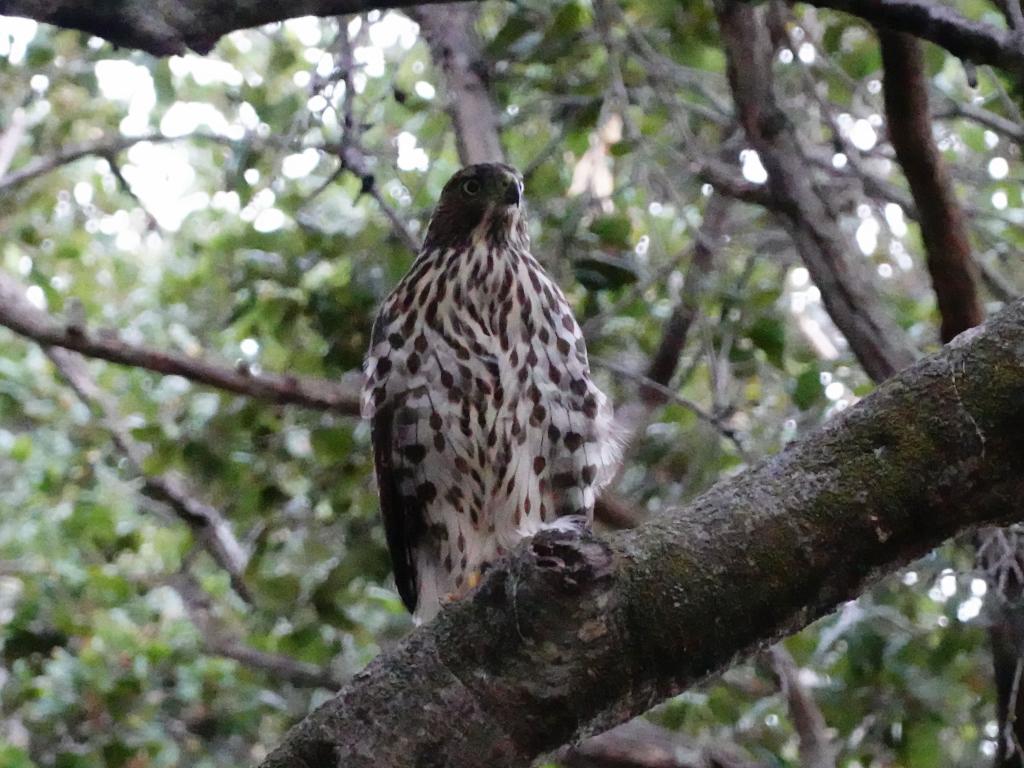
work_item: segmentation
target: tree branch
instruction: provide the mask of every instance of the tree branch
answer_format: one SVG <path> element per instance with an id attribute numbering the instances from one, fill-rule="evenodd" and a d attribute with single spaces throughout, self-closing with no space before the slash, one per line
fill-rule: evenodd
<path id="1" fill-rule="evenodd" d="M 1002 520 L 1024 491 L 1024 303 L 1019 301 L 987 324 L 893 378 L 821 430 L 758 467 L 721 483 L 688 506 L 605 540 L 548 531 L 523 544 L 509 561 L 491 570 L 473 598 L 453 604 L 394 651 L 378 658 L 335 698 L 293 729 L 263 768 L 342 765 L 346 768 L 404 766 L 421 756 L 447 768 L 514 767 L 587 731 L 620 723 L 707 676 L 763 642 L 796 630 L 857 594 L 881 574 L 898 567 L 968 527 Z"/>
<path id="2" fill-rule="evenodd" d="M 728 166 L 722 162 L 705 158 L 701 160 L 690 163 L 693 172 L 700 180 L 709 184 L 720 194 L 739 201 L 772 209 L 777 206 L 778 202 L 764 185 L 752 183 L 737 175 L 734 168 Z"/>
<path id="3" fill-rule="evenodd" d="M 754 762 L 735 745 L 727 744 L 705 747 L 693 743 L 680 733 L 672 731 L 642 718 L 637 718 L 607 732 L 592 738 L 577 747 L 567 749 L 558 756 L 558 763 L 566 768 L 766 768 Z"/>
<path id="4" fill-rule="evenodd" d="M 772 48 L 760 9 L 753 9 L 740 2 L 718 0 L 718 16 L 727 55 L 729 77 L 740 121 L 768 173 L 767 189 L 772 198 L 772 208 L 793 241 L 814 282 L 820 290 L 825 307 L 868 375 L 878 382 L 909 364 L 915 356 L 905 343 L 904 335 L 885 313 L 861 269 L 847 259 L 847 242 L 825 197 L 819 192 L 807 167 L 794 128 L 775 100 L 772 78 Z"/>
<path id="5" fill-rule="evenodd" d="M 178 375 L 193 381 L 242 395 L 281 404 L 295 404 L 318 410 L 329 410 L 348 415 L 359 415 L 360 376 L 354 375 L 341 383 L 287 375 L 263 373 L 257 374 L 243 368 L 232 368 L 201 358 L 156 350 L 122 341 L 113 333 L 94 333 L 80 327 L 64 325 L 27 302 L 22 286 L 10 277 L 0 273 L 0 324 L 45 346 L 57 346 L 91 357 L 140 368 L 167 375 Z"/>
<path id="6" fill-rule="evenodd" d="M 622 441 L 628 448 L 659 406 L 672 402 L 682 405 L 714 428 L 735 446 L 739 455 L 746 461 L 748 457 L 740 440 L 719 418 L 704 411 L 691 401 L 682 397 L 668 386 L 675 373 L 699 310 L 699 301 L 712 268 L 715 251 L 724 233 L 730 201 L 716 192 L 707 202 L 702 224 L 694 240 L 690 255 L 690 263 L 679 299 L 663 326 L 659 344 L 647 365 L 646 374 L 640 374 L 615 363 L 591 357 L 592 362 L 636 381 L 639 385 L 639 398 L 616 406 L 615 419 L 622 432 Z M 639 511 L 627 505 L 613 493 L 614 482 L 599 495 L 594 516 L 605 524 L 615 528 L 633 527 L 643 519 Z"/>
<path id="7" fill-rule="evenodd" d="M 1021 8 L 1020 0 L 995 0 L 997 4 L 1003 12 L 1009 28 L 1018 30 L 1024 28 L 1024 15 Z"/>
<path id="8" fill-rule="evenodd" d="M 948 6 L 926 0 L 807 0 L 811 5 L 843 11 L 859 17 L 878 27 L 896 32 L 904 32 L 936 44 L 958 57 L 977 65 L 986 64 L 1004 68 L 1020 75 L 1024 70 L 1024 47 L 1020 35 L 988 24 L 967 19 Z"/>
<path id="9" fill-rule="evenodd" d="M 72 146 L 52 155 L 37 157 L 9 174 L 0 173 L 0 194 L 63 166 L 88 156 L 109 157 L 142 142 L 164 143 L 197 138 L 227 144 L 236 143 L 229 138 L 208 133 L 177 136 L 167 136 L 157 133 L 138 136 L 124 136 L 108 137 Z"/>
<path id="10" fill-rule="evenodd" d="M 744 461 L 749 461 L 749 457 L 734 431 L 725 424 L 725 418 L 717 414 L 706 411 L 697 404 L 658 382 L 617 362 L 592 355 L 590 360 L 593 365 L 605 368 L 617 374 L 635 381 L 645 393 L 645 397 L 659 397 L 661 403 L 673 403 L 681 406 L 691 412 L 699 419 L 713 428 L 733 444 Z M 627 429 L 634 429 L 643 417 L 635 412 L 641 410 L 646 411 L 654 405 L 640 404 L 637 408 L 632 404 L 628 404 L 622 408 L 628 408 L 632 413 L 627 417 L 620 418 L 617 414 L 616 419 Z"/>
<path id="11" fill-rule="evenodd" d="M 799 679 L 799 669 L 793 657 L 781 643 L 771 649 L 768 654 L 773 670 L 778 678 L 781 690 L 786 700 L 793 726 L 798 736 L 800 764 L 803 768 L 835 768 L 836 764 L 835 748 L 832 744 L 824 717 L 813 697 Z"/>
<path id="12" fill-rule="evenodd" d="M 325 688 L 333 691 L 338 689 L 341 685 L 339 678 L 326 669 L 279 654 L 271 653 L 254 648 L 236 639 L 217 636 L 207 639 L 205 649 L 207 653 L 235 660 L 247 668 L 258 670 L 272 677 L 302 688 Z"/>
<path id="13" fill-rule="evenodd" d="M 884 70 L 884 88 L 886 115 L 890 140 L 909 183 L 919 215 L 928 268 L 941 317 L 941 336 L 944 342 L 982 322 L 984 315 L 977 289 L 977 269 L 972 257 L 964 214 L 956 198 L 948 171 L 933 137 L 923 53 L 917 40 L 909 35 L 884 31 L 879 33 Z M 1012 609 L 993 611 L 988 629 L 992 649 L 997 698 L 997 717 L 1001 725 L 995 765 L 1004 768 L 1021 765 L 1021 755 L 1017 754 L 1024 723 L 1017 722 L 1015 716 L 1024 710 L 1024 704 L 1014 684 L 1019 678 L 1020 651 L 1024 636 L 1024 628 Z M 1014 577 L 1000 584 L 989 577 L 989 585 L 996 600 L 1000 594 L 1020 595 L 1022 582 Z M 1004 540 L 1003 532 L 994 527 L 979 533 L 978 561 L 983 565 L 988 542 Z"/>
<path id="14" fill-rule="evenodd" d="M 444 74 L 447 91 L 447 108 L 451 117 L 460 159 L 463 165 L 487 162 L 501 162 L 504 158 L 499 132 L 499 112 L 489 92 L 489 66 L 484 58 L 475 28 L 478 12 L 476 5 L 441 4 L 413 6 L 406 11 L 419 25 L 428 44 L 434 61 Z"/>
<path id="15" fill-rule="evenodd" d="M 412 4 L 401 0 L 290 0 L 284 3 L 271 3 L 249 0 L 227 3 L 220 0 L 183 0 L 178 2 L 152 3 L 147 0 L 112 0 L 108 2 L 83 4 L 75 0 L 0 0 L 0 15 L 22 16 L 61 27 L 81 30 L 101 37 L 118 46 L 143 50 L 158 56 L 181 55 L 189 48 L 201 54 L 207 54 L 222 36 L 236 30 L 308 15 L 325 17 L 364 12 L 375 9 L 398 8 Z M 420 0 L 429 3 L 437 0 Z"/>
<path id="16" fill-rule="evenodd" d="M 928 266 L 941 317 L 941 338 L 945 342 L 982 321 L 984 314 L 977 292 L 977 279 L 964 214 L 954 193 L 948 170 L 934 141 L 923 55 L 919 42 L 909 35 L 884 31 L 879 33 L 884 72 L 884 98 L 889 137 L 911 189 L 918 215 Z"/>
<path id="17" fill-rule="evenodd" d="M 949 99 L 942 110 L 936 112 L 935 117 L 939 119 L 950 118 L 961 118 L 973 121 L 1017 143 L 1024 144 L 1024 127 L 1015 121 L 979 106 L 966 102 L 961 102 Z"/>
<path id="18" fill-rule="evenodd" d="M 646 377 L 655 383 L 667 386 L 674 375 L 687 340 L 691 326 L 699 310 L 699 300 L 706 286 L 707 278 L 712 269 L 715 250 L 724 233 L 729 203 L 720 194 L 714 194 L 707 200 L 702 224 L 692 248 L 690 263 L 680 297 L 670 316 L 663 327 L 659 344 L 648 365 Z M 650 388 L 642 388 L 641 397 L 647 405 L 658 405 L 665 401 L 664 395 Z"/>

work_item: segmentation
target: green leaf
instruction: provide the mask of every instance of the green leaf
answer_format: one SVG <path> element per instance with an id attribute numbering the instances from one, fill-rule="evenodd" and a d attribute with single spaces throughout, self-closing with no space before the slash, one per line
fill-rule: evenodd
<path id="1" fill-rule="evenodd" d="M 19 435 L 15 440 L 9 451 L 10 457 L 16 461 L 23 462 L 27 460 L 32 455 L 32 439 L 27 435 Z"/>
<path id="2" fill-rule="evenodd" d="M 786 342 L 785 333 L 785 327 L 781 320 L 775 317 L 762 317 L 748 330 L 748 336 L 755 346 L 765 352 L 769 361 L 778 368 L 784 369 L 783 354 Z"/>
<path id="3" fill-rule="evenodd" d="M 925 717 L 920 720 L 909 722 L 905 728 L 904 747 L 908 765 L 912 765 L 916 768 L 928 768 L 948 764 L 947 757 L 944 751 L 941 735 L 944 723 L 938 718 Z"/>
<path id="4" fill-rule="evenodd" d="M 32 761 L 26 752 L 12 745 L 0 745 L 0 764 L 8 768 L 36 768 L 36 764 Z"/>
<path id="5" fill-rule="evenodd" d="M 515 44 L 528 35 L 536 32 L 537 27 L 535 14 L 526 9 L 517 9 L 507 20 L 505 24 L 492 39 L 488 46 L 488 53 L 495 58 L 503 57 Z"/>
<path id="6" fill-rule="evenodd" d="M 800 410 L 807 410 L 820 401 L 824 395 L 824 390 L 820 378 L 820 372 L 815 365 L 806 370 L 797 377 L 792 397 L 794 402 Z"/>
<path id="7" fill-rule="evenodd" d="M 604 215 L 594 219 L 588 229 L 597 236 L 603 245 L 628 250 L 631 246 L 630 237 L 632 226 L 629 216 L 621 215 Z"/>
<path id="8" fill-rule="evenodd" d="M 345 427 L 336 427 L 316 430 L 311 433 L 311 443 L 316 455 L 324 461 L 332 463 L 350 458 L 354 445 L 351 430 Z"/>
<path id="9" fill-rule="evenodd" d="M 27 66 L 33 69 L 41 69 L 47 66 L 53 61 L 55 54 L 54 48 L 45 41 L 35 42 L 27 48 L 25 62 Z"/>

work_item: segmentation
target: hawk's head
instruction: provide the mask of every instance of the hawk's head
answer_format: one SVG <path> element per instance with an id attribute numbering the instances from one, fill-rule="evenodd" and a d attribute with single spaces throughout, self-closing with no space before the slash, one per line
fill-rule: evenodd
<path id="1" fill-rule="evenodd" d="M 506 164 L 488 163 L 467 166 L 455 174 L 445 185 L 429 226 L 424 247 L 428 249 L 466 246 L 478 239 L 498 245 L 507 245 L 517 238 L 525 241 L 525 218 L 523 214 L 523 179 L 517 170 Z"/>

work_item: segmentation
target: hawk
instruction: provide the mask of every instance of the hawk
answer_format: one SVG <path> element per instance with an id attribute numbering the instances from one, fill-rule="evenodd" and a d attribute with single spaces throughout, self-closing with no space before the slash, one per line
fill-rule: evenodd
<path id="1" fill-rule="evenodd" d="M 505 164 L 481 164 L 465 167 L 447 182 L 431 219 L 423 245 L 410 270 L 384 302 L 375 321 L 365 371 L 361 413 L 370 420 L 381 509 L 398 592 L 417 622 L 430 621 L 444 602 L 465 596 L 488 566 L 523 539 L 549 527 L 579 530 L 592 524 L 596 491 L 610 479 L 619 458 L 610 402 L 591 379 L 585 342 L 565 296 L 530 253 L 521 174 Z"/>

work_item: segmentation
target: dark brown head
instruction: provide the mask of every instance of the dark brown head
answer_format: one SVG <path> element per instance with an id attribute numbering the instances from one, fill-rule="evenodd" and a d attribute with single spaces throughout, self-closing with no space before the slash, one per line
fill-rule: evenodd
<path id="1" fill-rule="evenodd" d="M 523 198 L 523 180 L 518 171 L 507 164 L 489 163 L 468 166 L 459 171 L 446 183 L 430 223 L 424 245 L 424 249 L 467 246 L 477 237 L 488 239 L 496 244 L 505 244 L 520 236 L 525 240 L 525 222 L 522 214 Z"/>

